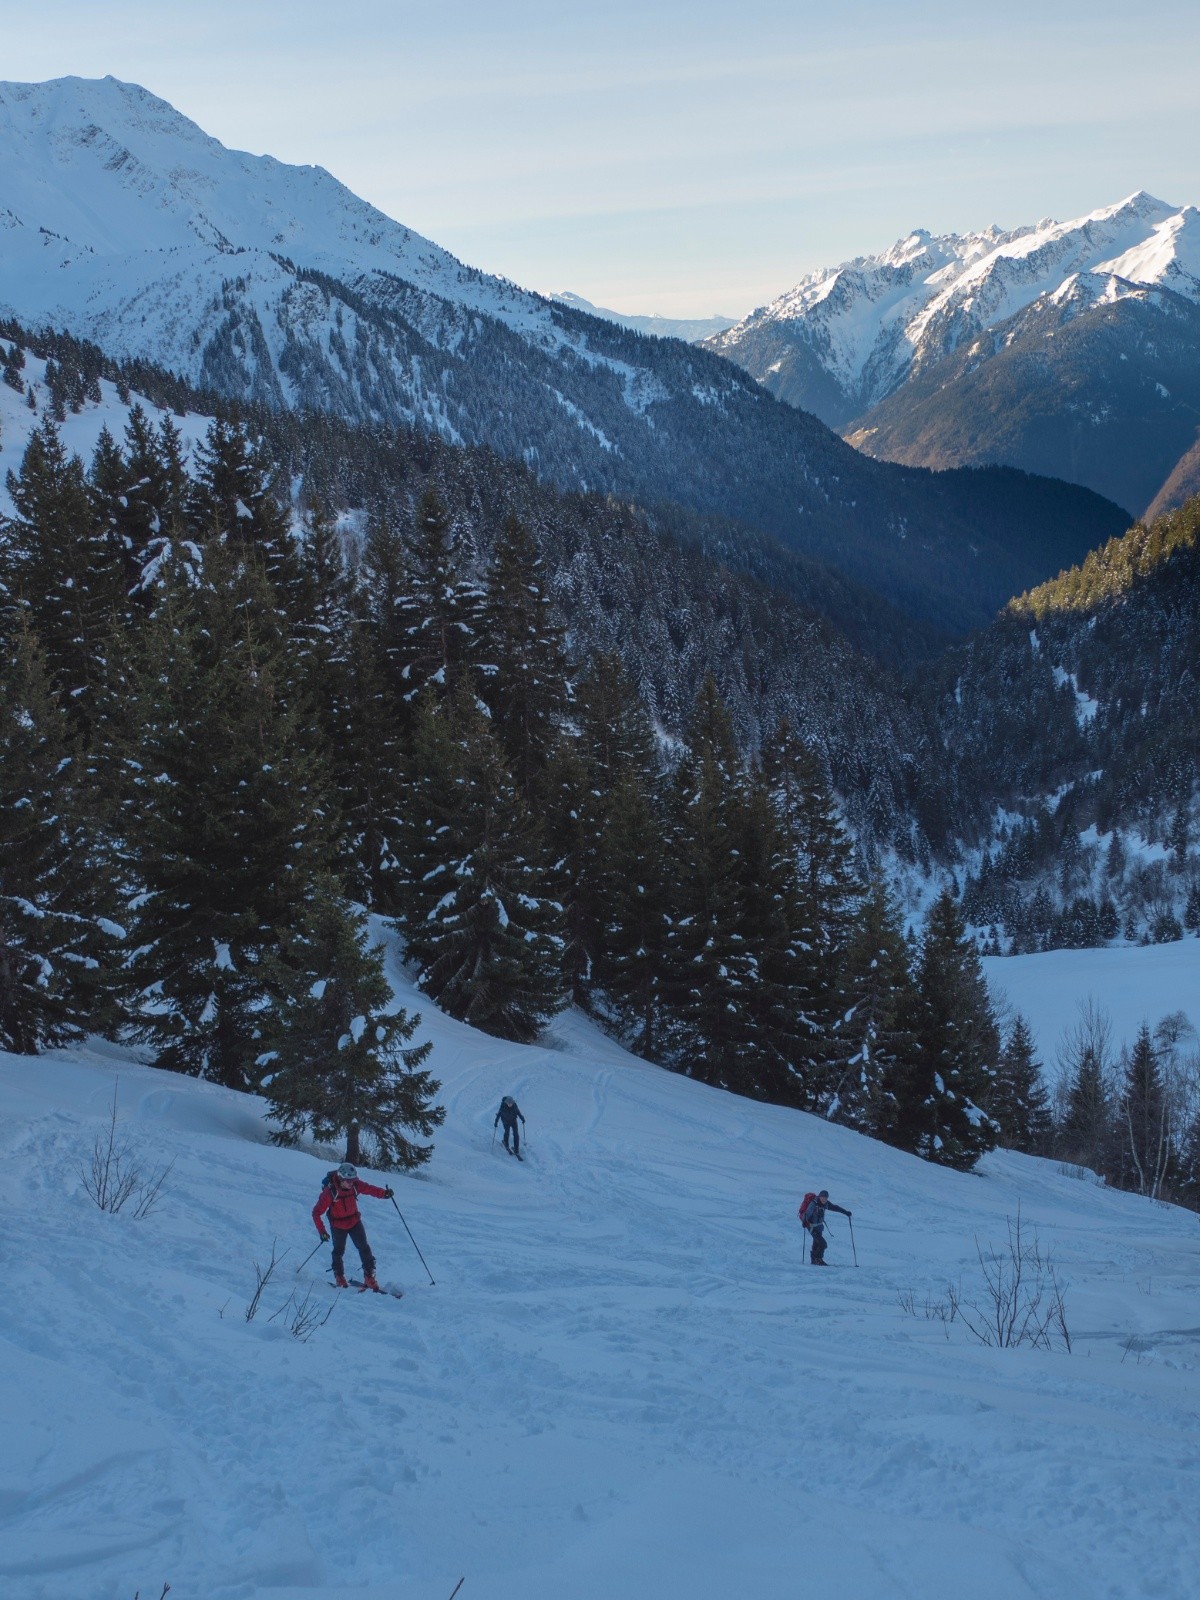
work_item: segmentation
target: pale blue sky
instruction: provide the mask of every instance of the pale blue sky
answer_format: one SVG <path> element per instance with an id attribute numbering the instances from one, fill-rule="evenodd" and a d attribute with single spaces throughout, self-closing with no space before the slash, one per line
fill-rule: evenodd
<path id="1" fill-rule="evenodd" d="M 1079 215 L 1142 187 L 1178 204 L 1200 202 L 1200 7 L 1192 0 L 1100 0 L 972 5 L 935 0 L 745 1 L 615 0 L 603 7 L 529 0 L 320 0 L 39 0 L 0 0 L 0 76 L 17 80 L 110 73 L 146 85 L 231 146 L 325 166 L 362 196 L 472 263 L 541 290 L 569 289 L 619 309 L 681 315 L 740 314 L 788 287 L 808 270 L 887 245 L 916 225 L 947 231 Z"/>

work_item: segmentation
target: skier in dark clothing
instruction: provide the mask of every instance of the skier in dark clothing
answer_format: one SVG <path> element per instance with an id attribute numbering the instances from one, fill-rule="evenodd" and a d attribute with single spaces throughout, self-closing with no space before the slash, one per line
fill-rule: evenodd
<path id="1" fill-rule="evenodd" d="M 322 1219 L 328 1211 L 333 1237 L 332 1265 L 337 1286 L 343 1288 L 348 1286 L 344 1273 L 344 1255 L 347 1238 L 352 1239 L 360 1256 L 365 1288 L 378 1289 L 375 1273 L 376 1262 L 369 1246 L 358 1208 L 358 1196 L 363 1194 L 378 1198 L 392 1198 L 394 1192 L 390 1187 L 380 1188 L 360 1179 L 353 1164 L 346 1162 L 327 1175 L 312 1215 L 322 1241 L 328 1242 L 330 1236 Z"/>
<path id="2" fill-rule="evenodd" d="M 504 1096 L 494 1120 L 494 1127 L 503 1122 L 503 1143 L 506 1150 L 510 1149 L 510 1134 L 512 1139 L 511 1153 L 520 1157 L 520 1134 L 517 1126 L 518 1120 L 524 1125 L 525 1119 L 512 1096 Z"/>
<path id="3" fill-rule="evenodd" d="M 799 1217 L 805 1229 L 811 1236 L 811 1246 L 810 1263 L 816 1265 L 825 1265 L 824 1257 L 827 1245 L 824 1223 L 826 1211 L 833 1211 L 851 1218 L 851 1211 L 832 1203 L 829 1198 L 829 1191 L 823 1189 L 819 1193 L 806 1195 L 799 1211 Z"/>

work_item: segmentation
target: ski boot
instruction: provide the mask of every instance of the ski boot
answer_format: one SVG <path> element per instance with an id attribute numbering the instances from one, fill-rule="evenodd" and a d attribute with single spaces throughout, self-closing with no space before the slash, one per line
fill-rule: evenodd
<path id="1" fill-rule="evenodd" d="M 364 1270 L 363 1277 L 363 1285 L 365 1290 L 372 1290 L 376 1292 L 382 1292 L 376 1278 L 375 1272 Z"/>
<path id="2" fill-rule="evenodd" d="M 335 1287 L 342 1288 L 348 1287 L 348 1282 L 342 1271 L 335 1274 Z"/>

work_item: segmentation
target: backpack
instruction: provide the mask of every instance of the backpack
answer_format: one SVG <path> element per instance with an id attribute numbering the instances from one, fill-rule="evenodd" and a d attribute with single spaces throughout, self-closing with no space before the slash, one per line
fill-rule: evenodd
<path id="1" fill-rule="evenodd" d="M 804 1195 L 798 1211 L 798 1217 L 806 1228 L 808 1224 L 805 1220 L 805 1213 L 809 1209 L 810 1205 L 818 1199 L 816 1192 L 809 1192 Z"/>

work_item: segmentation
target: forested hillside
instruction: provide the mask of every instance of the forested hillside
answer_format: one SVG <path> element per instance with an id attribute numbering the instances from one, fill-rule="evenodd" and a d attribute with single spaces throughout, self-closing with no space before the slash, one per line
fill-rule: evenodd
<path id="1" fill-rule="evenodd" d="M 1200 498 L 1107 544 L 1079 567 L 1012 601 L 995 624 L 940 665 L 937 716 L 957 766 L 961 815 L 970 819 L 965 835 L 986 852 L 966 885 L 965 907 L 973 922 L 993 926 L 1018 949 L 1097 943 L 1116 937 L 1170 939 L 1200 928 L 1200 904 L 1197 665 L 1200 661 Z"/>

